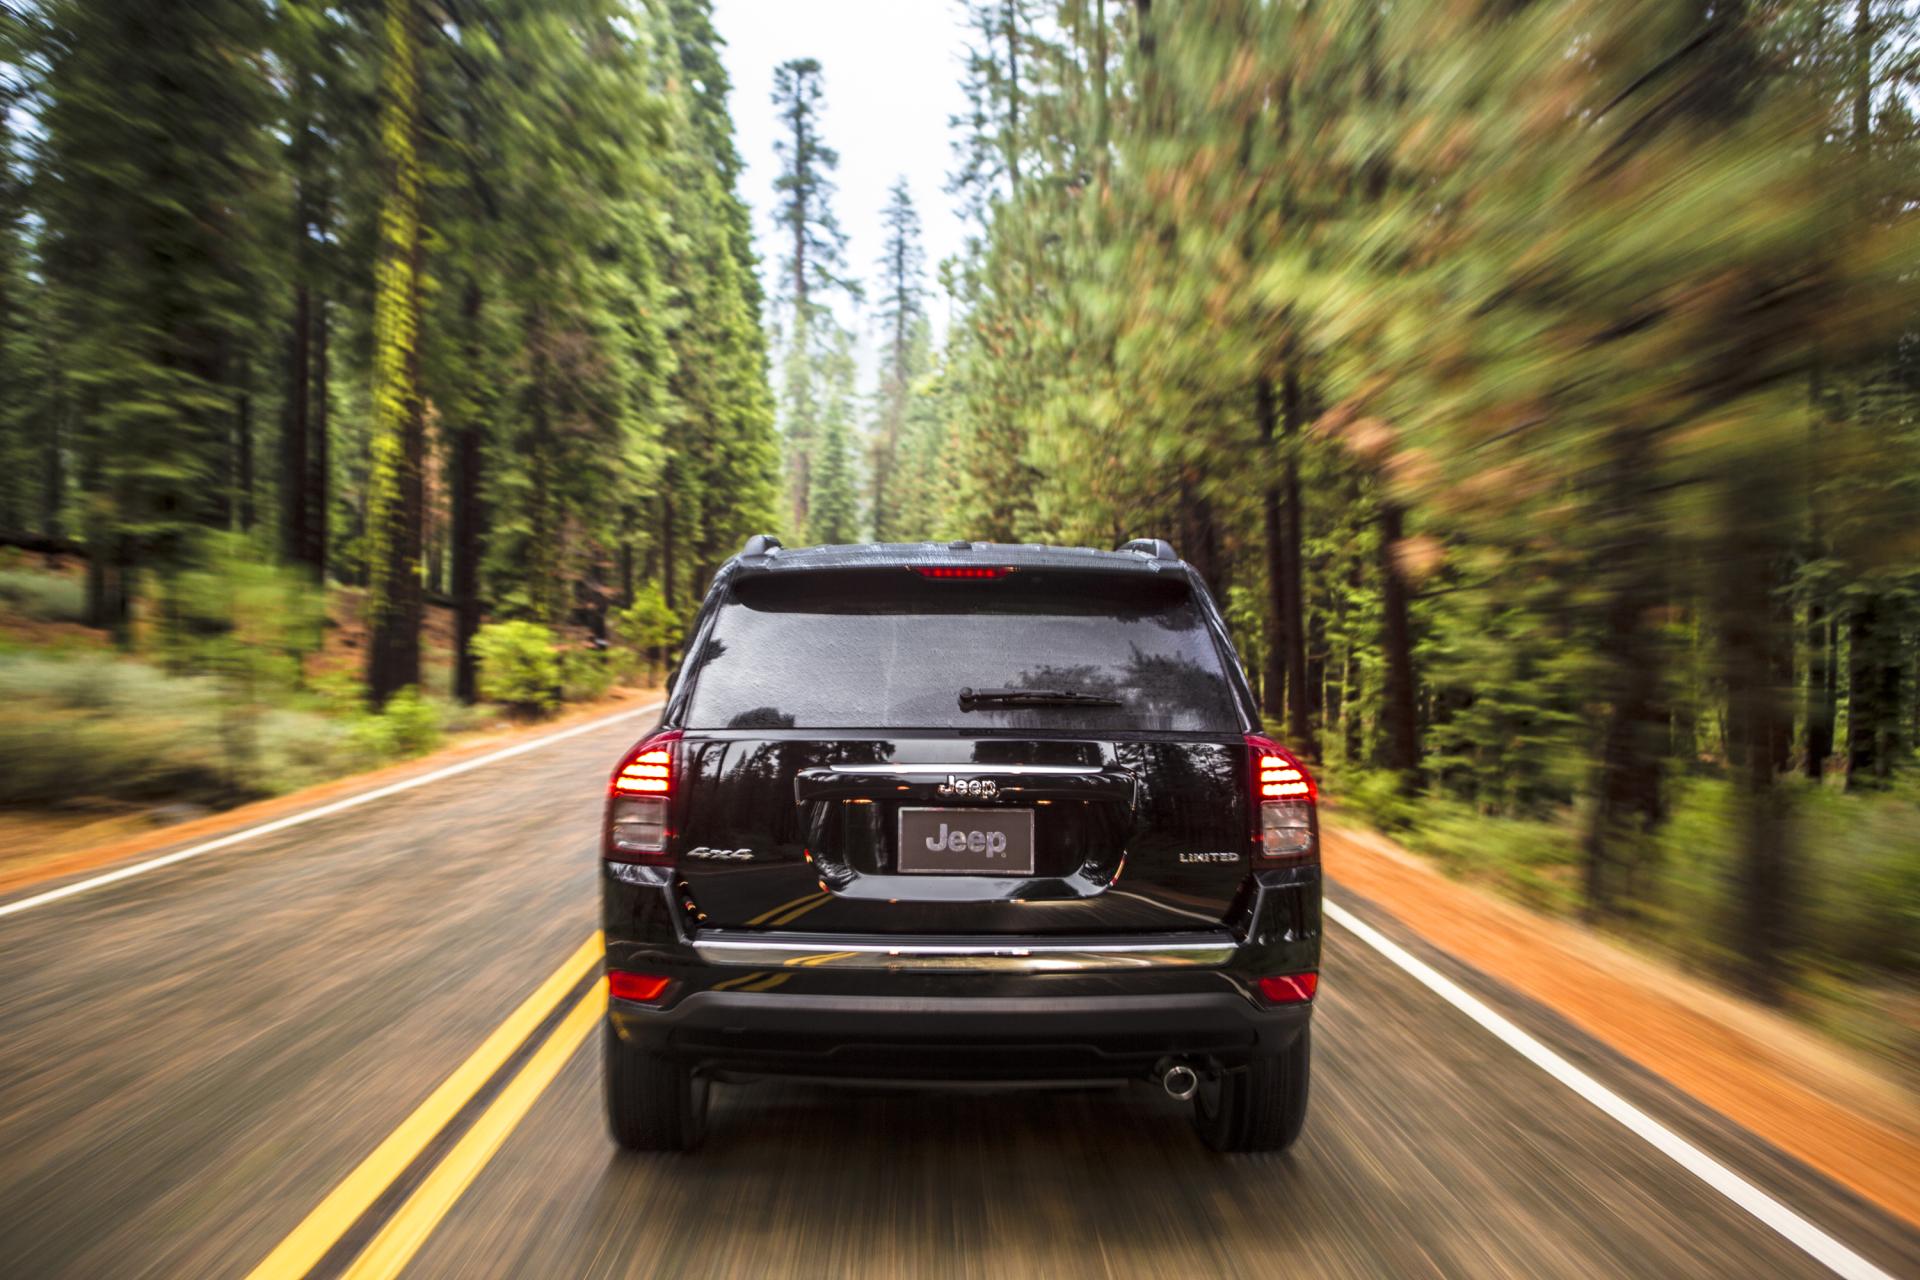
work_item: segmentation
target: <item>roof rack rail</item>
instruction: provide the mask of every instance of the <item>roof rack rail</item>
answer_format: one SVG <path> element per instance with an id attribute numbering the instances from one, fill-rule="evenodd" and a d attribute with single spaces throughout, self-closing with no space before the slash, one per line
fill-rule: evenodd
<path id="1" fill-rule="evenodd" d="M 1170 543 L 1162 539 L 1139 538 L 1128 541 L 1117 549 L 1123 552 L 1137 552 L 1155 559 L 1168 560 L 1179 560 L 1178 556 Z"/>
<path id="2" fill-rule="evenodd" d="M 768 554 L 782 548 L 782 544 L 776 536 L 769 534 L 755 534 L 748 538 L 739 554 L 743 556 L 755 556 Z"/>

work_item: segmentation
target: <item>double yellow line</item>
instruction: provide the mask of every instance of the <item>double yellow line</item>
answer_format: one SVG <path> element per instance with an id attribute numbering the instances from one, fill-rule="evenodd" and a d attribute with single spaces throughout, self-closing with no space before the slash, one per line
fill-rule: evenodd
<path id="1" fill-rule="evenodd" d="M 306 1275 L 345 1235 L 507 1063 L 560 1004 L 600 962 L 604 948 L 603 936 L 596 931 L 294 1229 L 249 1275 L 249 1280 L 295 1280 Z M 397 1276 L 593 1029 L 606 1007 L 605 983 L 596 980 L 351 1263 L 345 1274 L 357 1280 Z"/>

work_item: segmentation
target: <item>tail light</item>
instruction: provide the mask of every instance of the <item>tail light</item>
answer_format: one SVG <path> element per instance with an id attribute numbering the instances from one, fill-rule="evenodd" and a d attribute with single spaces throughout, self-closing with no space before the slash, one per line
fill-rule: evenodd
<path id="1" fill-rule="evenodd" d="M 1308 861 L 1317 856 L 1317 831 L 1315 819 L 1316 785 L 1298 758 L 1267 737 L 1249 734 L 1245 738 L 1251 758 L 1251 784 L 1259 823 L 1255 836 L 1259 858 L 1270 861 Z"/>
<path id="2" fill-rule="evenodd" d="M 668 815 L 678 764 L 679 730 L 656 733 L 631 749 L 616 768 L 611 781 L 603 837 L 603 856 L 608 860 L 626 862 L 665 862 L 669 838 Z"/>

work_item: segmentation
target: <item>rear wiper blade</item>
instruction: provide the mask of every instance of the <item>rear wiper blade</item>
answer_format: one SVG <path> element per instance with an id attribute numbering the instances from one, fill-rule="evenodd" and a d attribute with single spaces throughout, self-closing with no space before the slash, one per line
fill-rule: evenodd
<path id="1" fill-rule="evenodd" d="M 1068 690 L 1015 688 L 978 689 L 962 688 L 959 693 L 959 706 L 964 711 L 984 706 L 1036 705 L 1077 705 L 1118 707 L 1124 705 L 1119 699 L 1105 695 Z"/>

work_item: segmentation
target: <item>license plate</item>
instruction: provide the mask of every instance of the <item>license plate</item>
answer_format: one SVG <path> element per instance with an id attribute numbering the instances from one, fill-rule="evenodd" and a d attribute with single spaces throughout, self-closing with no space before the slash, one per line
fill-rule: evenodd
<path id="1" fill-rule="evenodd" d="M 1027 875 L 1033 874 L 1033 813 L 1032 809 L 903 807 L 899 812 L 898 870 L 904 873 Z"/>

